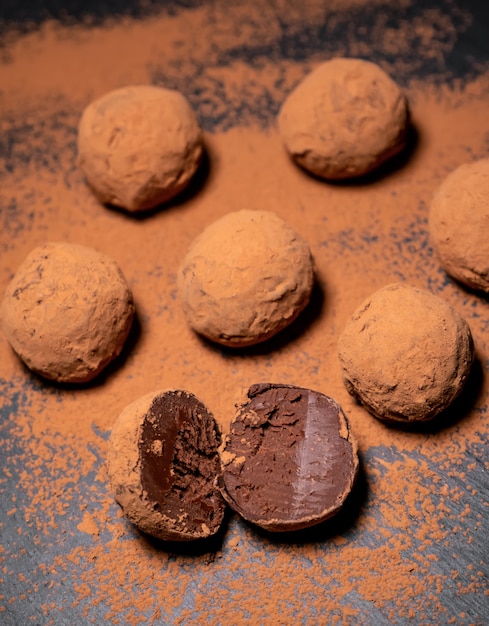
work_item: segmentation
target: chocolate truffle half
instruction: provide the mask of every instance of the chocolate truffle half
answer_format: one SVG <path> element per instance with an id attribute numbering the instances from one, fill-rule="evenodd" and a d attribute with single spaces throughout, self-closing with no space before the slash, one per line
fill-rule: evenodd
<path id="1" fill-rule="evenodd" d="M 213 417 L 203 403 L 190 393 L 180 390 L 167 390 L 146 395 L 125 408 L 117 419 L 110 436 L 107 463 L 108 475 L 116 500 L 129 520 L 142 531 L 161 540 L 184 541 L 206 538 L 216 533 L 224 517 L 225 504 L 214 482 L 220 471 L 218 448 L 221 442 L 220 432 Z"/>
<path id="2" fill-rule="evenodd" d="M 293 386 L 277 384 L 257 384 L 250 387 L 243 403 L 239 404 L 221 453 L 222 475 L 219 480 L 222 493 L 229 505 L 245 519 L 269 531 L 290 531 L 310 527 L 329 518 L 339 511 L 351 490 L 357 475 L 359 464 L 356 441 L 351 432 L 349 424 L 340 406 L 331 398 L 318 392 Z"/>

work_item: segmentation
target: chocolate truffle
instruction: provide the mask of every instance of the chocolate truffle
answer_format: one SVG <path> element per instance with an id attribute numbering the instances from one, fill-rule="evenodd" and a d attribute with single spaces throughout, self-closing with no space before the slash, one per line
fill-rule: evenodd
<path id="1" fill-rule="evenodd" d="M 474 289 L 489 292 L 489 239 L 488 235 L 489 215 L 489 158 L 462 165 L 452 172 L 440 186 L 431 203 L 429 217 L 429 225 L 431 240 L 442 267 L 454 278 Z"/>
<path id="2" fill-rule="evenodd" d="M 361 304 L 347 324 L 339 340 L 339 357 L 346 389 L 355 397 L 376 417 L 389 421 L 413 422 L 432 418 L 450 405 L 461 391 L 470 371 L 473 360 L 473 342 L 469 326 L 454 308 L 443 299 L 405 284 L 397 283 L 382 288 Z"/>
<path id="3" fill-rule="evenodd" d="M 0 306 L 0 321 L 10 345 L 28 367 L 46 378 L 62 382 L 79 383 L 88 381 L 97 376 L 110 361 L 120 353 L 131 326 L 135 310 L 132 296 L 125 279 L 117 264 L 105 254 L 81 245 L 64 243 L 47 243 L 34 249 L 20 266 L 7 288 L 4 298 Z"/>
<path id="4" fill-rule="evenodd" d="M 206 538 L 216 533 L 224 517 L 225 503 L 214 483 L 220 471 L 218 448 L 221 442 L 220 434 L 214 418 L 202 402 L 189 392 L 178 390 L 168 390 L 146 395 L 125 408 L 117 419 L 110 436 L 107 463 L 108 475 L 115 498 L 126 516 L 137 528 L 150 535 L 163 540 L 186 541 Z"/>
<path id="5" fill-rule="evenodd" d="M 183 309 L 189 324 L 194 330 L 211 340 L 227 346 L 238 347 L 253 345 L 270 338 L 295 320 L 308 303 L 314 280 L 313 260 L 307 243 L 279 217 L 272 212 L 243 210 L 229 213 L 205 229 L 193 243 L 184 259 L 179 273 L 178 282 Z"/>
<path id="6" fill-rule="evenodd" d="M 352 58 L 335 58 L 320 65 L 301 82 L 283 103 L 278 118 L 279 130 L 287 151 L 298 164 L 315 175 L 327 179 L 345 179 L 365 175 L 402 150 L 405 146 L 409 117 L 406 97 L 390 77 L 378 66 L 368 61 Z"/>
<path id="7" fill-rule="evenodd" d="M 247 520 L 269 531 L 291 531 L 310 527 L 329 518 L 339 511 L 352 488 L 357 475 L 359 463 L 356 442 L 344 413 L 335 401 L 322 393 L 288 385 L 272 384 L 258 384 L 250 387 L 243 402 L 239 404 L 221 453 L 223 471 L 219 483 L 224 497 L 230 506 Z"/>
<path id="8" fill-rule="evenodd" d="M 130 211 L 139 211 L 153 208 L 171 199 L 186 187 L 196 171 L 203 155 L 203 139 L 201 130 L 187 99 L 179 92 L 148 85 L 126 87 L 112 91 L 93 102 L 84 110 L 79 126 L 78 141 L 79 165 L 89 185 L 101 202 L 121 207 Z"/>

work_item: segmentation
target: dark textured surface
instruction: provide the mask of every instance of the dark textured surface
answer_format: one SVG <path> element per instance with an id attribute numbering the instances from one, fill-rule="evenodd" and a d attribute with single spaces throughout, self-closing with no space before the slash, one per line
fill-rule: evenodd
<path id="1" fill-rule="evenodd" d="M 457 31 L 456 44 L 445 56 L 442 62 L 431 61 L 419 55 L 417 73 L 421 75 L 449 72 L 454 76 L 465 77 L 473 74 L 480 64 L 489 60 L 489 44 L 487 37 L 489 26 L 489 5 L 481 0 L 420 0 L 406 4 L 386 3 L 384 10 L 375 6 L 357 7 L 354 12 L 350 10 L 333 9 L 322 23 L 307 24 L 299 30 L 292 28 L 286 13 L 276 15 L 281 24 L 282 35 L 270 45 L 240 45 L 219 55 L 220 64 L 236 58 L 250 62 L 275 56 L 303 61 L 320 50 L 326 57 L 335 52 L 339 41 L 364 41 L 378 60 L 394 60 L 394 55 L 388 53 L 383 47 L 377 36 L 378 16 L 383 13 L 382 27 L 397 29 L 402 20 L 414 21 L 418 18 L 430 15 L 433 10 L 440 11 L 450 16 Z M 81 21 L 93 25 L 102 23 L 108 18 L 129 17 L 139 20 L 153 14 L 164 12 L 171 15 L 205 5 L 205 0 L 75 0 L 48 0 L 41 3 L 36 0 L 3 0 L 0 7 L 0 25 L 4 31 L 10 28 L 16 28 L 23 32 L 34 28 L 47 19 L 53 19 L 65 24 L 71 24 Z M 443 24 L 433 23 L 436 40 L 450 42 L 450 33 L 444 32 Z M 413 36 L 411 51 L 414 59 L 423 47 L 422 38 Z"/>
<path id="2" fill-rule="evenodd" d="M 337 517 L 319 528 L 278 541 L 252 532 L 235 516 L 222 543 L 194 551 L 179 553 L 171 546 L 150 546 L 118 517 L 103 474 L 106 443 L 121 394 L 134 383 L 131 358 L 117 390 L 109 377 L 99 383 L 104 397 L 95 386 L 78 390 L 50 386 L 15 364 L 4 342 L 0 359 L 0 437 L 1 479 L 0 623 L 6 626 L 111 623 L 268 623 L 435 624 L 486 625 L 489 613 L 487 536 L 489 532 L 487 401 L 483 391 L 489 363 L 485 344 L 489 323 L 487 300 L 458 289 L 437 266 L 429 244 L 425 196 L 400 206 L 401 186 L 392 190 L 392 220 L 386 225 L 376 210 L 377 195 L 367 202 L 359 198 L 348 224 L 328 214 L 332 194 L 325 188 L 321 214 L 313 228 L 315 257 L 332 272 L 356 273 L 372 284 L 380 266 L 390 280 L 411 280 L 452 300 L 476 329 L 481 352 L 468 391 L 454 409 L 448 426 L 430 425 L 400 444 L 395 432 L 381 431 L 384 440 L 362 448 L 362 472 L 351 503 Z M 15 63 L 10 49 L 26 33 L 34 33 L 53 17 L 63 28 L 84 22 L 89 36 L 93 27 L 124 19 L 143 24 L 150 17 L 189 17 L 204 6 L 219 7 L 238 43 L 219 40 L 221 19 L 210 13 L 201 31 L 186 33 L 188 41 L 209 38 L 206 54 L 190 45 L 168 56 L 148 52 L 146 68 L 149 81 L 182 90 L 189 97 L 206 131 L 216 134 L 255 126 L 269 133 L 282 100 L 294 84 L 321 58 L 354 53 L 380 63 L 405 87 L 417 81 L 453 89 L 487 72 L 489 60 L 489 4 L 478 0 L 417 0 L 341 9 L 337 3 L 317 17 L 267 4 L 264 16 L 245 11 L 236 18 L 227 2 L 24 2 L 4 0 L 0 4 L 0 75 Z M 60 221 L 56 235 L 72 239 L 77 229 L 94 246 L 100 241 L 90 227 L 100 208 L 78 195 L 83 189 L 76 167 L 76 125 L 91 88 L 83 95 L 54 92 L 45 98 L 31 98 L 28 79 L 21 108 L 0 79 L 0 263 L 4 284 L 22 258 L 24 241 L 43 240 Z M 331 355 L 303 348 L 299 341 L 238 355 L 216 352 L 206 345 L 206 360 L 190 359 L 165 348 L 166 335 L 149 340 L 161 325 L 175 323 L 174 271 L 164 255 L 150 258 L 145 271 L 129 269 L 137 295 L 148 282 L 148 291 L 159 293 L 161 275 L 172 288 L 152 307 L 141 303 L 141 344 L 158 357 L 156 371 L 135 372 L 148 384 L 184 374 L 183 381 L 207 392 L 210 400 L 217 401 L 226 385 L 233 388 L 242 382 L 239 373 L 251 361 L 256 369 L 248 382 L 282 375 L 299 376 L 325 386 L 331 384 Z M 171 221 L 192 228 L 194 219 L 182 204 L 148 225 L 159 233 L 159 249 L 178 234 Z M 328 320 L 317 336 L 339 330 L 334 297 L 327 280 L 318 322 Z M 124 231 L 118 214 L 97 221 L 95 230 L 112 229 L 115 245 Z M 481 145 L 465 145 L 467 160 L 487 154 L 489 131 L 481 122 Z M 139 247 L 130 240 L 121 244 L 136 260 L 146 252 L 144 240 Z M 297 197 L 300 225 L 308 228 L 307 198 Z M 236 65 L 250 71 L 248 79 L 234 85 L 229 77 Z M 435 172 L 439 180 L 453 165 L 447 145 L 445 160 Z M 76 426 L 87 419 L 91 436 L 79 441 Z M 336 190 L 341 199 L 332 207 L 341 216 L 345 211 L 341 187 Z M 122 49 L 113 66 L 115 72 L 128 62 Z M 87 532 L 86 515 L 98 523 L 97 532 Z M 238 203 L 247 191 L 238 185 L 233 200 Z M 67 435 L 60 425 L 73 421 L 73 434 Z M 368 418 L 350 405 L 359 424 Z M 210 180 L 219 157 L 211 153 Z M 256 172 L 247 181 L 255 197 Z M 146 227 L 144 221 L 131 223 L 135 233 Z M 273 30 L 263 29 L 262 21 L 273 18 Z M 149 561 L 137 578 L 141 555 Z M 78 412 L 79 398 L 86 398 L 84 415 Z M 427 169 L 414 183 L 433 174 Z M 273 79 L 259 79 L 273 69 Z"/>
<path id="3" fill-rule="evenodd" d="M 120 17 L 143 18 L 158 11 L 164 11 L 170 15 L 174 14 L 180 10 L 198 7 L 204 4 L 205 0 L 147 0 L 143 2 L 139 0 L 49 0 L 41 2 L 37 0 L 3 0 L 0 9 L 0 22 L 5 28 L 16 27 L 23 32 L 32 29 L 48 19 L 53 19 L 65 24 L 71 24 L 81 21 L 94 25 L 101 24 L 108 18 Z"/>

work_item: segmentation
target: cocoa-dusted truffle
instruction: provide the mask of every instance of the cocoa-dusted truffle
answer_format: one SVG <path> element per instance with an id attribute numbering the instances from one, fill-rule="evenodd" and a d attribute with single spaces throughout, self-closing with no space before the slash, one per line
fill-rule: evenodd
<path id="1" fill-rule="evenodd" d="M 383 420 L 408 422 L 430 419 L 448 407 L 461 391 L 469 374 L 473 360 L 473 342 L 469 326 L 456 310 L 443 299 L 405 284 L 397 283 L 382 288 L 361 304 L 347 324 L 339 340 L 339 356 L 346 388 L 354 396 L 375 416 Z"/>
<path id="2" fill-rule="evenodd" d="M 344 179 L 365 175 L 402 150 L 405 146 L 409 117 L 406 97 L 392 79 L 378 66 L 368 61 L 352 58 L 335 58 L 320 65 L 300 83 L 284 102 L 278 117 L 279 130 L 286 149 L 298 164 L 315 175 L 327 179 Z"/>
<path id="3" fill-rule="evenodd" d="M 28 367 L 46 378 L 62 382 L 86 382 L 97 376 L 110 361 L 120 353 L 131 326 L 135 309 L 131 292 L 119 267 L 111 258 L 91 248 L 75 244 L 61 243 L 47 243 L 34 249 L 20 266 L 7 288 L 0 309 L 0 321 L 10 345 Z"/>
<path id="4" fill-rule="evenodd" d="M 429 217 L 429 225 L 431 240 L 441 264 L 448 274 L 470 287 L 479 290 L 489 292 L 489 239 L 488 235 L 489 215 L 489 158 L 469 163 L 463 164 L 451 173 L 442 183 L 431 202 Z"/>
<path id="5" fill-rule="evenodd" d="M 162 540 L 185 541 L 206 538 L 216 533 L 224 517 L 225 504 L 214 484 L 220 470 L 218 448 L 221 442 L 220 434 L 214 418 L 205 406 L 193 395 L 183 390 L 168 390 L 146 395 L 125 408 L 117 419 L 110 436 L 107 463 L 109 479 L 116 500 L 129 520 L 143 532 Z"/>
<path id="6" fill-rule="evenodd" d="M 292 322 L 308 303 L 314 280 L 314 274 L 312 257 L 307 243 L 276 214 L 265 211 L 242 210 L 228 214 L 206 228 L 190 247 L 180 269 L 178 281 L 182 305 L 189 324 L 196 331 L 211 340 L 229 346 L 238 347 L 256 344 L 273 336 Z"/>
<path id="7" fill-rule="evenodd" d="M 269 531 L 290 531 L 310 527 L 329 518 L 339 511 L 351 490 L 357 475 L 359 463 L 356 442 L 343 411 L 334 400 L 318 392 L 288 385 L 270 384 L 258 384 L 250 387 L 242 404 L 238 406 L 221 454 L 223 470 L 220 483 L 223 496 L 231 507 L 247 520 Z"/>
<path id="8" fill-rule="evenodd" d="M 89 185 L 101 202 L 114 205 L 132 211 L 139 211 L 152 208 L 171 199 L 188 185 L 197 169 L 203 155 L 203 136 L 196 118 L 186 98 L 179 92 L 148 85 L 126 86 L 110 92 L 93 102 L 84 110 L 79 126 L 78 142 L 79 164 Z"/>

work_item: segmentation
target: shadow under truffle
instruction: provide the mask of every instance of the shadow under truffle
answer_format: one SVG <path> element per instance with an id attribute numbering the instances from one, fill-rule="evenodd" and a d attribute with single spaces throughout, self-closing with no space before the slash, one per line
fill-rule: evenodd
<path id="1" fill-rule="evenodd" d="M 364 175 L 341 179 L 328 179 L 318 176 L 304 168 L 291 157 L 295 165 L 299 167 L 302 171 L 310 177 L 322 183 L 340 187 L 349 187 L 354 186 L 359 187 L 372 185 L 403 169 L 414 157 L 420 146 L 420 135 L 418 129 L 411 121 L 407 129 L 405 144 L 400 152 L 389 158 L 376 168 Z"/>

